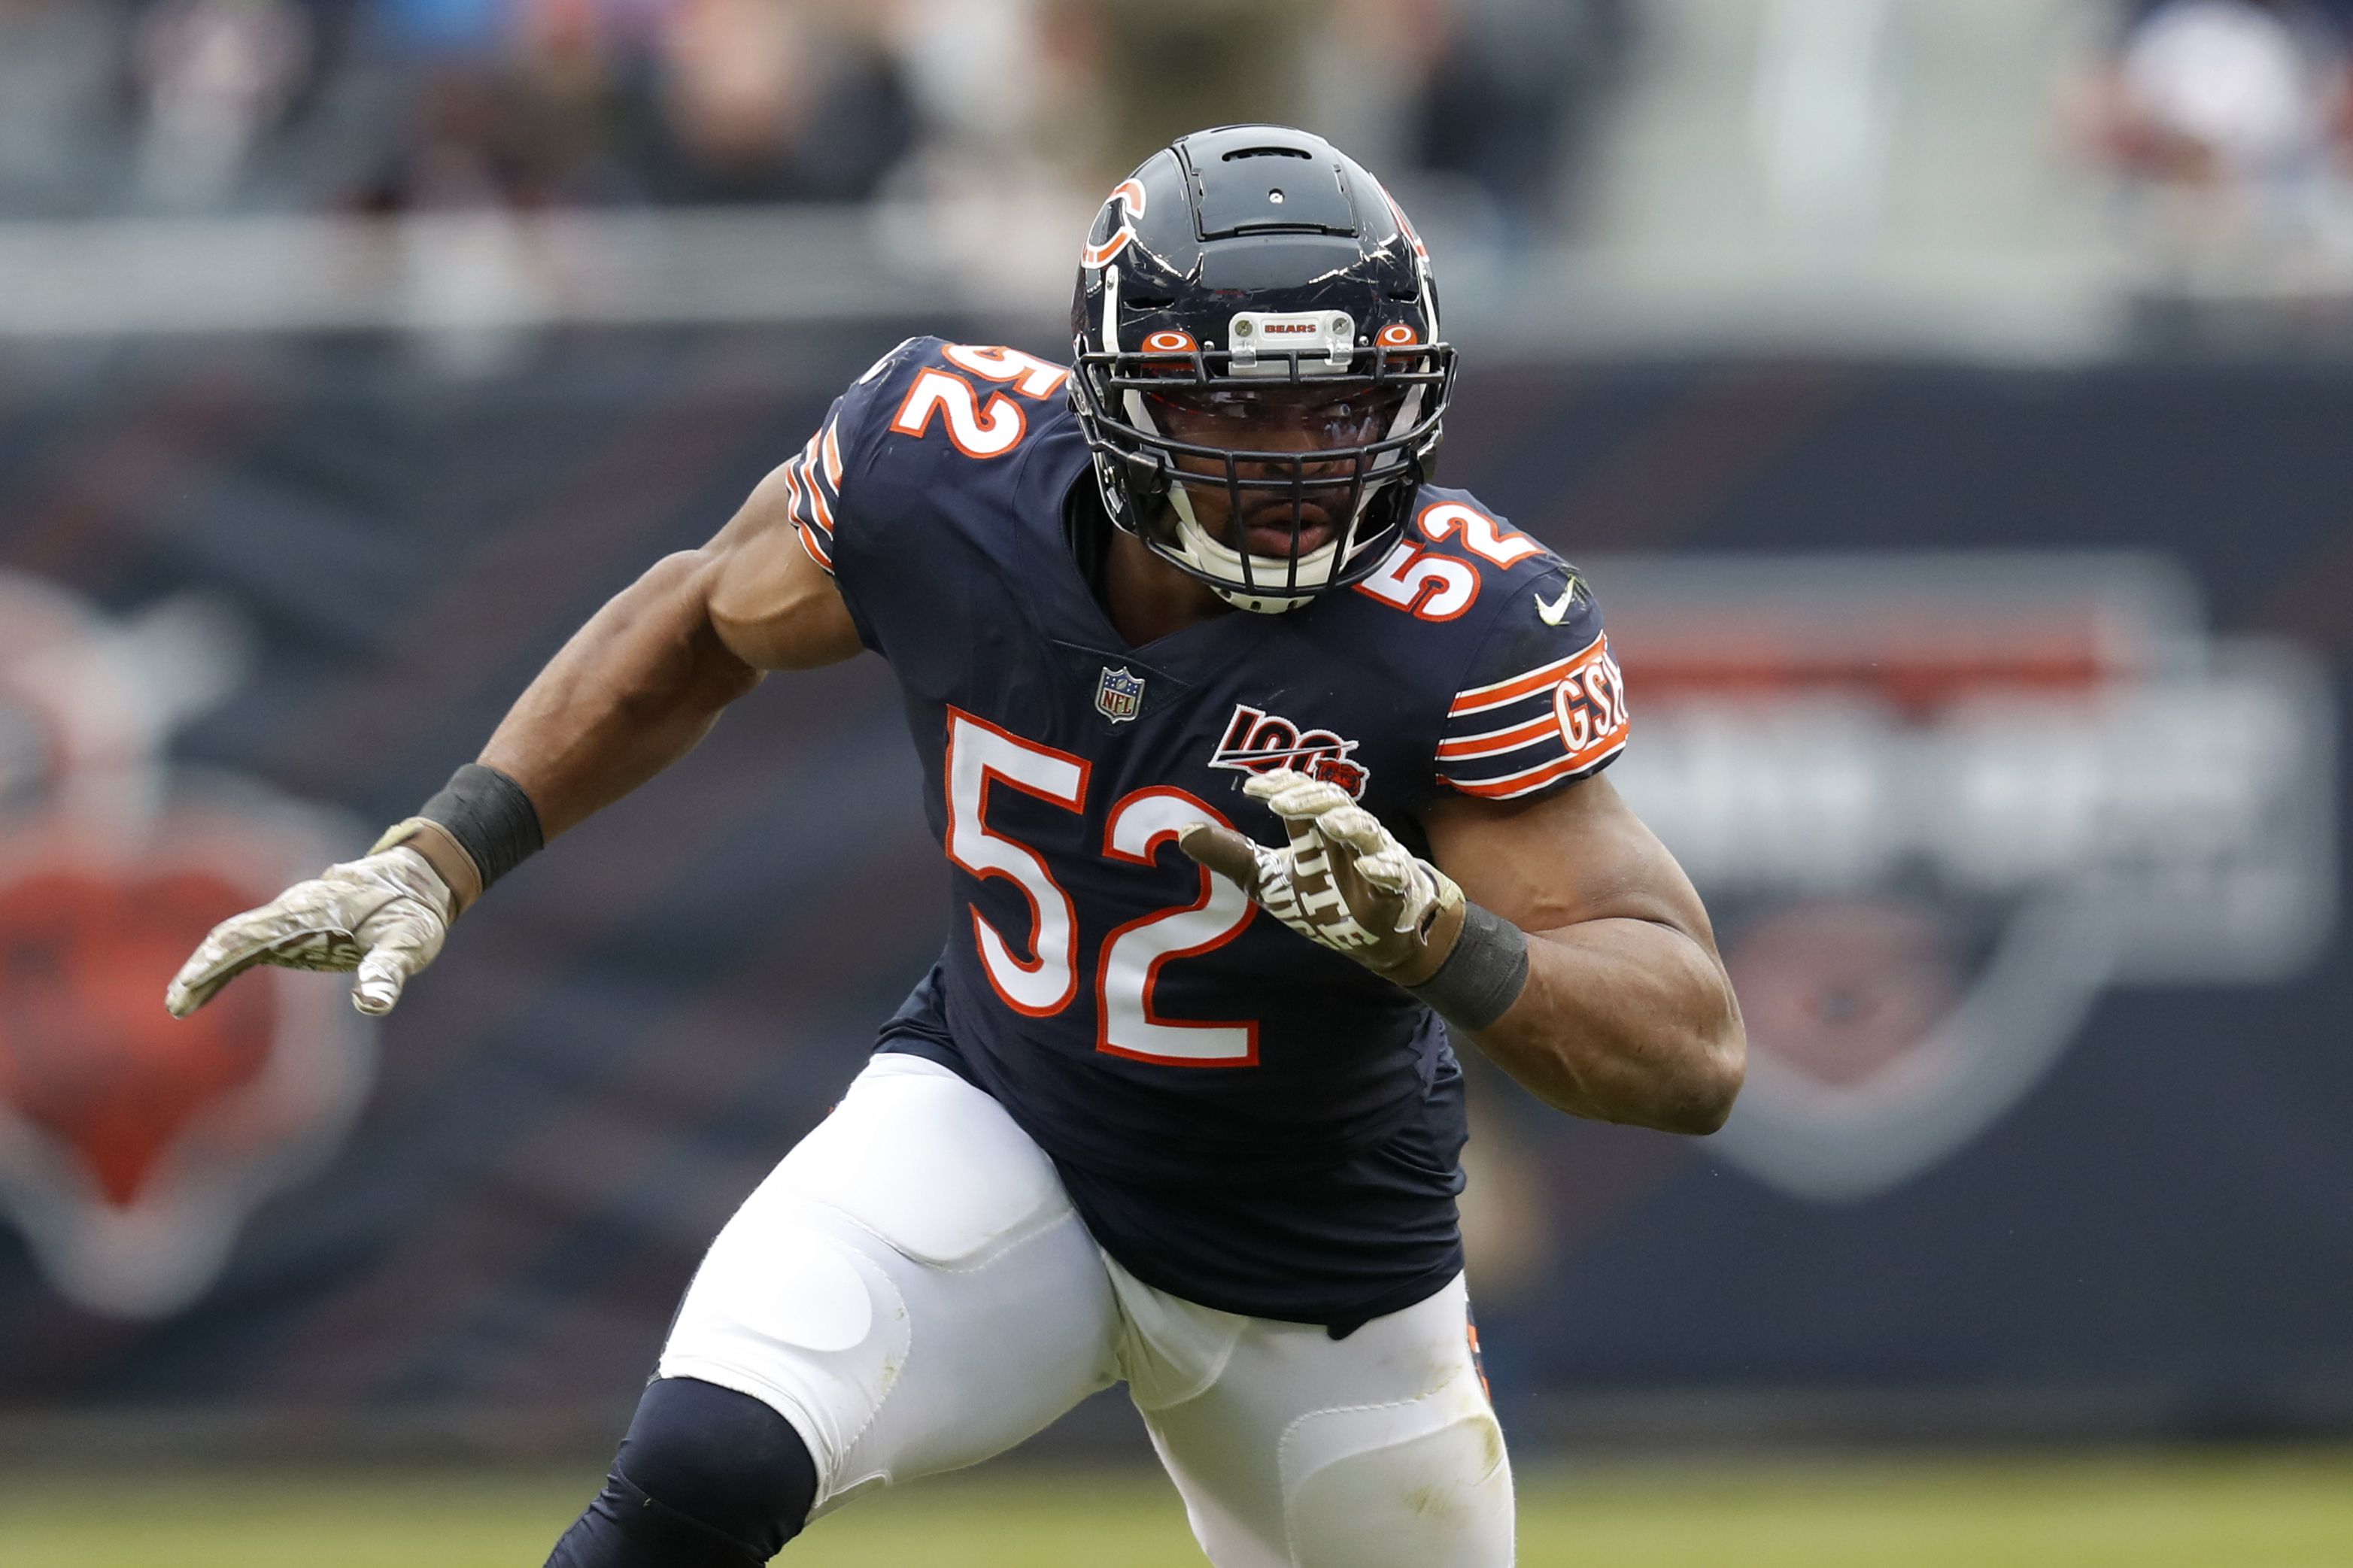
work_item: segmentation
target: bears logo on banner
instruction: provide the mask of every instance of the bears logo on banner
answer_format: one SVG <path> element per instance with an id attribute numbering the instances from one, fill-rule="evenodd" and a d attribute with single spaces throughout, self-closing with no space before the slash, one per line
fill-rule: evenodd
<path id="1" fill-rule="evenodd" d="M 2211 637 L 2188 578 L 2158 559 L 2053 553 L 1587 561 L 1608 605 L 1613 642 L 1644 689 L 1644 729 L 1612 776 L 1705 896 L 1749 1026 L 1749 1082 L 1715 1148 L 1771 1186 L 1818 1201 L 1854 1200 L 1894 1188 L 1957 1152 L 2035 1088 L 2110 985 L 2253 983 L 2295 973 L 2327 942 L 2335 916 L 2333 710 L 2322 671 L 2292 645 Z"/>
<path id="2" fill-rule="evenodd" d="M 168 730 L 227 695 L 246 662 L 236 626 L 201 601 L 176 601 L 119 623 L 41 581 L 0 573 L 0 1199 L 54 1288 L 87 1310 L 126 1318 L 164 1315 L 195 1299 L 219 1275 L 244 1219 L 260 1201 L 310 1168 L 337 1143 L 363 1100 L 374 1070 L 368 1032 L 334 987 L 272 969 L 252 971 L 192 1019 L 174 1022 L 162 1008 L 161 986 L 213 922 L 269 898 L 365 837 L 358 824 L 280 797 L 252 781 L 169 768 L 162 755 Z"/>

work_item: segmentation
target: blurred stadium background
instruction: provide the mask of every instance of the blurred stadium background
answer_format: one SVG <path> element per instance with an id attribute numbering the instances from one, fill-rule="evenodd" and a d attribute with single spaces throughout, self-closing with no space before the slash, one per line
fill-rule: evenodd
<path id="1" fill-rule="evenodd" d="M 1529 1563 L 2353 1564 L 2353 985 L 2340 758 L 2353 632 L 2353 5 L 2329 0 L 0 0 L 0 1562 L 18 1563 L 533 1563 L 597 1477 L 700 1249 L 739 1197 L 830 1101 L 945 929 L 900 719 L 879 663 L 770 682 L 684 764 L 504 886 L 393 1019 L 364 1025 L 315 976 L 249 981 L 192 1026 L 164 1018 L 163 980 L 210 921 L 359 846 L 438 785 L 567 632 L 655 555 L 703 538 L 877 353 L 918 330 L 1059 353 L 1078 235 L 1109 183 L 1180 129 L 1263 117 L 1331 134 L 1390 182 L 1430 240 L 1466 372 L 1442 469 L 1590 571 L 1628 668 L 1640 738 L 1616 776 L 1709 894 L 1748 1011 L 1756 1067 L 1730 1129 L 1703 1144 L 1557 1119 L 1484 1074 L 1467 1210 L 1486 1361 L 1526 1479 Z M 1198 1562 L 1118 1397 L 1087 1405 L 1019 1460 L 827 1522 L 791 1561 L 955 1564 Z"/>

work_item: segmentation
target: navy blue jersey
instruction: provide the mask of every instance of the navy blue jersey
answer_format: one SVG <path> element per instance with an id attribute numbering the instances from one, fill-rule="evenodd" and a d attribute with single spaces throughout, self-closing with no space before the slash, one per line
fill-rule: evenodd
<path id="1" fill-rule="evenodd" d="M 1073 487 L 1094 483 L 1060 368 L 1016 352 L 913 339 L 885 357 L 843 396 L 786 475 L 802 541 L 835 577 L 862 639 L 894 666 L 924 772 L 926 812 L 951 865 L 952 934 L 940 966 L 890 1031 L 900 1045 L 941 1056 L 997 1098 L 1057 1162 L 1101 1242 L 1140 1277 L 1213 1307 L 1328 1321 L 1451 1276 L 1461 1085 L 1440 1024 L 1401 989 L 1285 929 L 1176 848 L 1179 827 L 1205 816 L 1279 844 L 1278 825 L 1240 789 L 1250 773 L 1286 763 L 1340 784 L 1423 854 L 1418 813 L 1440 792 L 1523 801 L 1562 788 L 1609 763 L 1627 737 L 1624 695 L 1589 592 L 1564 563 L 1459 491 L 1425 488 L 1407 539 L 1371 578 L 1283 615 L 1226 613 L 1134 647 L 1112 626 L 1072 552 L 1063 521 Z M 1254 1245 L 1219 1223 L 1222 1212 L 1261 1226 Z M 1170 1250 L 1166 1238 L 1191 1227 L 1205 1239 Z"/>

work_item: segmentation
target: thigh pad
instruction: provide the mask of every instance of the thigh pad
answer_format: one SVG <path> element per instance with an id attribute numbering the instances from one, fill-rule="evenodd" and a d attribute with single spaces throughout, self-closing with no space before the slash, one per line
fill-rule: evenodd
<path id="1" fill-rule="evenodd" d="M 1021 1439 L 1109 1380 L 1117 1313 L 1103 1265 L 1045 1157 L 988 1096 L 919 1058 L 881 1058 L 860 1077 L 830 1118 L 790 1152 L 723 1229 L 689 1289 L 659 1366 L 662 1376 L 696 1378 L 764 1400 L 792 1422 L 807 1444 L 820 1473 L 819 1513 L 861 1487 L 973 1463 Z"/>
<path id="2" fill-rule="evenodd" d="M 1284 1440 L 1282 1456 L 1285 1531 L 1294 1568 L 1418 1568 L 1442 1563 L 1452 1568 L 1509 1568 L 1514 1549 L 1513 1489 L 1501 1428 L 1482 1402 L 1440 1393 L 1401 1407 L 1329 1411 L 1307 1417 Z"/>
<path id="3" fill-rule="evenodd" d="M 908 1056 L 879 1056 L 858 1079 L 835 1111 L 786 1156 L 770 1180 L 803 1198 L 832 1207 L 916 1261 L 942 1268 L 972 1268 L 1070 1212 L 1051 1162 L 994 1100 L 935 1063 Z"/>

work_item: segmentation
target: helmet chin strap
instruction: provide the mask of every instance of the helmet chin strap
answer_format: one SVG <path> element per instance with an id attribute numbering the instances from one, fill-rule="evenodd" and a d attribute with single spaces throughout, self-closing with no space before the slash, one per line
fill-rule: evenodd
<path id="1" fill-rule="evenodd" d="M 1211 592 L 1223 601 L 1241 610 L 1262 615 L 1282 614 L 1303 606 L 1313 601 L 1308 595 L 1274 598 L 1258 597 L 1210 584 Z"/>
<path id="2" fill-rule="evenodd" d="M 1283 581 L 1292 577 L 1292 560 L 1251 554 L 1245 568 L 1243 554 L 1217 540 L 1198 522 L 1182 481 L 1171 487 L 1169 500 L 1176 517 L 1178 552 L 1208 579 L 1212 591 L 1231 605 L 1258 613 L 1282 613 L 1304 604 L 1314 594 L 1273 595 L 1253 592 L 1250 581 Z M 1339 558 L 1340 541 L 1335 539 L 1298 558 L 1295 582 L 1298 588 L 1320 592 L 1329 581 Z"/>

